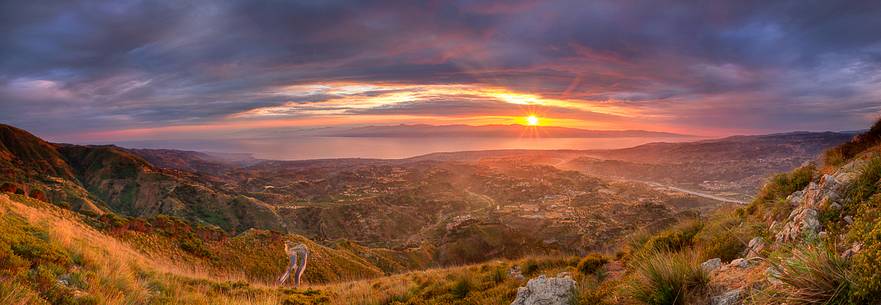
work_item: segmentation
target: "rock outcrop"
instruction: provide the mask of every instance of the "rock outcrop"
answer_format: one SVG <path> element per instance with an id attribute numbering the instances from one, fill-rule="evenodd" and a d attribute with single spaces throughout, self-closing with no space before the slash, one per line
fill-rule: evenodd
<path id="1" fill-rule="evenodd" d="M 543 274 L 537 278 L 529 280 L 526 286 L 518 289 L 516 298 L 510 305 L 571 305 L 573 299 L 576 282 L 567 276 L 546 278 Z"/>
<path id="2" fill-rule="evenodd" d="M 812 181 L 804 190 L 796 191 L 786 199 L 794 208 L 775 237 L 777 243 L 795 241 L 807 234 L 819 234 L 821 227 L 818 217 L 820 209 L 825 207 L 832 208 L 841 206 L 841 195 L 851 181 L 857 177 L 858 171 L 864 164 L 865 160 L 856 160 L 842 167 L 833 174 L 823 175 L 818 183 Z"/>

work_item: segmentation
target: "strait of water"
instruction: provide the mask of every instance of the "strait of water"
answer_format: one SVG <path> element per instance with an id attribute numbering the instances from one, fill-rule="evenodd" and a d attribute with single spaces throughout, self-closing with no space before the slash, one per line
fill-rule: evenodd
<path id="1" fill-rule="evenodd" d="M 115 144 L 125 147 L 136 148 L 161 148 L 229 153 L 251 153 L 256 159 L 291 160 L 336 158 L 376 158 L 391 159 L 404 158 L 438 152 L 446 152 L 505 149 L 539 149 L 543 150 L 560 149 L 610 149 L 630 147 L 652 142 L 681 142 L 701 140 L 693 137 L 665 138 L 655 137 L 651 138 L 637 137 L 615 138 L 435 138 L 399 138 L 327 137 L 297 137 L 293 138 L 273 138 L 222 140 L 179 140 L 119 142 Z"/>

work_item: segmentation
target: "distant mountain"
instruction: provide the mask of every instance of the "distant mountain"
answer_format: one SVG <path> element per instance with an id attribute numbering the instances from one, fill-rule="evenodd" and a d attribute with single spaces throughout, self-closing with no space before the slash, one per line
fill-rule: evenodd
<path id="1" fill-rule="evenodd" d="M 606 159 L 645 163 L 680 163 L 702 161 L 716 162 L 721 161 L 741 160 L 760 161 L 764 159 L 779 158 L 789 158 L 801 156 L 813 159 L 826 149 L 839 144 L 846 142 L 852 138 L 853 134 L 833 132 L 790 132 L 776 134 L 726 137 L 726 138 L 677 143 L 650 143 L 630 148 L 607 150 L 590 150 L 585 152 L 591 155 Z"/>
<path id="2" fill-rule="evenodd" d="M 326 132 L 326 136 L 349 137 L 438 137 L 488 137 L 511 138 L 603 138 L 644 137 L 667 138 L 674 137 L 691 137 L 688 135 L 662 132 L 639 130 L 595 130 L 550 126 L 527 126 L 514 124 L 510 125 L 482 125 L 478 126 L 468 125 L 450 125 L 403 124 L 399 125 L 379 126 L 368 126 L 339 131 Z"/>

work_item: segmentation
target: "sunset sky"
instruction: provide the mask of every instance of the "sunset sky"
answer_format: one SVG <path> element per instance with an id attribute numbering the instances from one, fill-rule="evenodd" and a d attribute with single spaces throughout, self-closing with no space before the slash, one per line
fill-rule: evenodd
<path id="1" fill-rule="evenodd" d="M 577 1 L 96 1 L 3 1 L 0 10 L 0 120 L 55 141 L 86 142 L 143 139 L 176 139 L 255 135 L 301 128 L 401 124 L 525 124 L 527 114 L 539 115 L 541 124 L 592 129 L 641 129 L 713 136 L 804 130 L 849 130 L 865 128 L 881 109 L 881 1 L 738 1 L 700 5 L 693 1 Z"/>

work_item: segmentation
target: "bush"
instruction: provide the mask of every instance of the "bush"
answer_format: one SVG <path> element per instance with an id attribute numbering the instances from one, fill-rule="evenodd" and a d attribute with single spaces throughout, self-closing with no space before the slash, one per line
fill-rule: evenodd
<path id="1" fill-rule="evenodd" d="M 848 272 L 848 261 L 824 246 L 807 245 L 795 249 L 787 259 L 771 259 L 771 265 L 776 271 L 775 277 L 786 285 L 782 291 L 784 298 L 795 304 L 847 304 L 852 285 Z"/>
<path id="2" fill-rule="evenodd" d="M 715 213 L 705 224 L 699 233 L 694 237 L 695 241 L 695 248 L 700 249 L 705 258 L 720 258 L 724 261 L 729 261 L 741 256 L 746 248 L 746 245 L 751 238 L 758 235 L 762 230 L 762 224 L 752 222 L 748 219 L 742 219 L 731 213 L 726 208 Z"/>
<path id="3" fill-rule="evenodd" d="M 609 262 L 608 258 L 600 254 L 595 253 L 591 253 L 581 259 L 577 266 L 577 270 L 583 274 L 587 275 L 596 273 L 602 267 Z"/>
<path id="4" fill-rule="evenodd" d="M 531 275 L 538 271 L 540 268 L 539 264 L 536 260 L 532 259 L 528 259 L 525 263 L 522 269 L 524 274 L 527 275 Z"/>
<path id="5" fill-rule="evenodd" d="M 879 191 L 879 181 L 881 181 L 881 158 L 873 158 L 862 168 L 859 175 L 848 188 L 846 194 L 848 199 L 848 203 L 854 203 L 858 204 L 868 199 L 873 195 Z"/>
<path id="6" fill-rule="evenodd" d="M 644 251 L 662 250 L 667 251 L 677 251 L 688 247 L 692 245 L 694 236 L 703 229 L 703 223 L 698 220 L 689 220 L 672 228 L 660 232 L 649 238 L 643 247 Z"/>
<path id="7" fill-rule="evenodd" d="M 633 277 L 627 288 L 627 292 L 634 298 L 647 304 L 699 304 L 706 300 L 709 276 L 700 266 L 700 257 L 692 251 L 671 252 L 654 250 L 643 254 L 635 260 Z"/>
<path id="8" fill-rule="evenodd" d="M 179 243 L 180 248 L 185 251 L 198 257 L 207 258 L 214 258 L 213 253 L 209 250 L 204 242 L 194 236 L 189 236 L 189 237 L 181 239 Z"/>
<path id="9" fill-rule="evenodd" d="M 881 195 L 876 195 L 869 200 L 863 203 L 859 208 L 849 234 L 851 240 L 862 243 L 862 249 L 852 258 L 852 277 L 854 285 L 852 295 L 853 303 L 866 303 L 870 300 L 881 300 L 881 220 Z"/>
<path id="10" fill-rule="evenodd" d="M 784 173 L 776 175 L 770 179 L 746 209 L 747 213 L 751 215 L 757 215 L 762 216 L 765 206 L 774 203 L 783 203 L 788 206 L 784 199 L 793 193 L 806 187 L 811 181 L 816 170 L 816 166 L 812 165 L 803 166 L 796 169 L 789 173 Z"/>
<path id="11" fill-rule="evenodd" d="M 824 164 L 828 166 L 838 166 L 851 159 L 860 153 L 876 145 L 881 142 L 881 120 L 879 120 L 866 132 L 855 137 L 849 142 L 840 145 L 827 151 L 824 156 Z"/>

